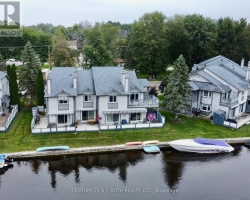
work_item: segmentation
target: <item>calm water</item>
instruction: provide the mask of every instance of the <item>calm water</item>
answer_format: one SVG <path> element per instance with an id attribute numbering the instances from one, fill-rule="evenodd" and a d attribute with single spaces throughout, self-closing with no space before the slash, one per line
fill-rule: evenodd
<path id="1" fill-rule="evenodd" d="M 173 199 L 202 200 L 249 200 L 250 192 L 250 150 L 242 146 L 235 146 L 235 151 L 229 154 L 213 155 L 201 155 L 185 153 L 181 153 L 174 151 L 163 151 L 159 154 L 146 154 L 140 151 L 134 152 L 91 155 L 85 155 L 74 157 L 69 157 L 44 160 L 33 160 L 14 162 L 14 167 L 5 171 L 0 171 L 0 198 L 10 200 L 49 199 L 63 199 L 67 200 L 84 199 L 100 199 L 104 200 L 117 199 L 121 200 L 134 199 L 153 199 L 160 200 L 164 199 L 169 200 Z"/>

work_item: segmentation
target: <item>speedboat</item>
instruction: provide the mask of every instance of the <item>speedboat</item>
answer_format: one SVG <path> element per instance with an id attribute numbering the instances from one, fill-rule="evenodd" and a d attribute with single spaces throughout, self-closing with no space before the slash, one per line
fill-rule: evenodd
<path id="1" fill-rule="evenodd" d="M 175 140 L 168 143 L 170 146 L 179 151 L 185 152 L 204 153 L 221 153 L 230 152 L 234 150 L 234 148 L 227 143 L 221 140 L 216 139 L 196 138 L 194 139 L 187 139 Z"/>
<path id="2" fill-rule="evenodd" d="M 7 155 L 3 154 L 0 154 L 0 168 L 3 168 L 8 166 L 13 160 L 12 159 L 8 159 Z"/>
<path id="3" fill-rule="evenodd" d="M 154 145 L 149 145 L 151 146 L 144 146 L 143 149 L 146 153 L 159 153 L 160 152 L 160 148 L 159 147 Z"/>

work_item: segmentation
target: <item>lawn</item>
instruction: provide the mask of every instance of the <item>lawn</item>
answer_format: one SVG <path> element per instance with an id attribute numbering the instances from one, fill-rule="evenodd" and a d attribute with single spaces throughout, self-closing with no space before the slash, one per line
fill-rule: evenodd
<path id="1" fill-rule="evenodd" d="M 92 146 L 96 146 L 120 144 L 130 141 L 140 141 L 151 140 L 168 141 L 176 139 L 200 137 L 219 138 L 250 137 L 250 125 L 246 125 L 238 130 L 232 130 L 228 128 L 211 124 L 211 120 L 183 116 L 179 116 L 180 121 L 175 122 L 173 113 L 165 111 L 160 111 L 166 118 L 166 125 L 162 128 L 129 130 L 107 131 L 96 132 L 70 133 L 46 134 L 32 135 L 30 132 L 30 122 L 32 117 L 30 109 L 25 109 L 18 113 L 15 119 L 9 129 L 7 133 L 0 133 L 1 146 L 0 147 L 0 153 L 9 152 L 32 151 L 39 147 L 44 146 L 67 145 L 72 148 Z"/>

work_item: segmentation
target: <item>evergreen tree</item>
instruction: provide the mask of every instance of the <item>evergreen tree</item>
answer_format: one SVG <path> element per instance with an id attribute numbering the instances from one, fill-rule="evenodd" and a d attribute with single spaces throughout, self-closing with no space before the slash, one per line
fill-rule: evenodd
<path id="1" fill-rule="evenodd" d="M 22 55 L 22 59 L 24 64 L 22 67 L 19 67 L 18 72 L 19 87 L 21 91 L 26 91 L 28 95 L 30 95 L 31 100 L 31 104 L 33 103 L 33 99 L 36 92 L 36 85 L 35 87 L 36 80 L 40 67 L 40 61 L 38 56 L 33 49 L 29 41 L 26 45 Z"/>
<path id="2" fill-rule="evenodd" d="M 38 75 L 36 81 L 36 97 L 37 105 L 42 106 L 44 105 L 44 89 L 43 76 L 41 70 L 39 70 Z"/>
<path id="3" fill-rule="evenodd" d="M 190 94 L 191 90 L 191 88 L 189 84 L 188 85 L 189 77 L 188 70 L 188 66 L 186 65 L 184 57 L 181 54 L 178 59 L 174 62 L 174 69 L 169 78 L 169 80 L 164 94 L 164 98 L 163 107 L 165 107 L 176 112 L 176 119 L 177 117 L 177 113 L 180 111 L 188 109 L 189 103 L 187 100 Z"/>

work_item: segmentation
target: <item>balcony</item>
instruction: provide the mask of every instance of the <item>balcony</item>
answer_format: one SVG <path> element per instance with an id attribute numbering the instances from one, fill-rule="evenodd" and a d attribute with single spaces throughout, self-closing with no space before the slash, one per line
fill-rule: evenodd
<path id="1" fill-rule="evenodd" d="M 225 98 L 221 97 L 220 101 L 220 105 L 226 106 L 230 106 L 228 107 L 233 106 L 237 104 L 238 104 L 238 98 L 239 100 L 238 95 L 237 97 L 231 98 Z"/>
<path id="2" fill-rule="evenodd" d="M 133 100 L 129 100 L 128 105 L 130 107 L 159 107 L 159 102 L 158 98 L 152 95 L 151 95 L 147 96 L 147 97 L 143 99 Z"/>
<path id="3" fill-rule="evenodd" d="M 58 104 L 58 110 L 69 110 L 69 104 Z"/>
<path id="4" fill-rule="evenodd" d="M 86 108 L 93 108 L 93 102 L 83 102 L 83 107 Z"/>
<path id="5" fill-rule="evenodd" d="M 118 107 L 118 103 L 116 102 L 111 102 L 113 103 L 109 102 L 108 105 L 108 109 L 117 109 Z"/>

